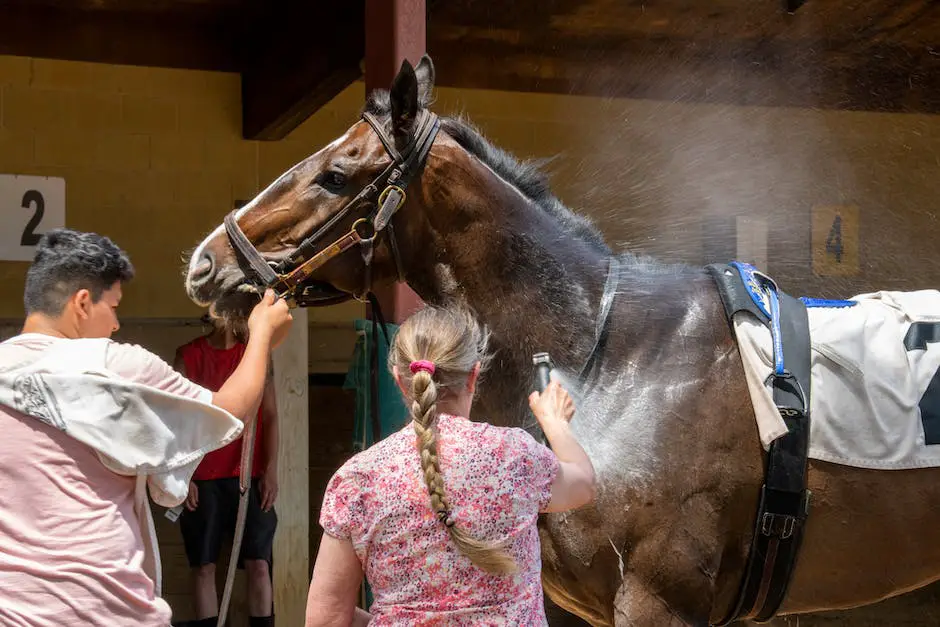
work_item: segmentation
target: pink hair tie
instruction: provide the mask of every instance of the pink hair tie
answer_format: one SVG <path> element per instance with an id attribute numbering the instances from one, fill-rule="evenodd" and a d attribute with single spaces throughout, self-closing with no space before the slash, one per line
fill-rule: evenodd
<path id="1" fill-rule="evenodd" d="M 432 377 L 435 372 L 436 368 L 434 363 L 430 361 L 426 360 L 417 360 L 410 363 L 410 371 L 414 374 L 420 371 L 427 371 Z"/>

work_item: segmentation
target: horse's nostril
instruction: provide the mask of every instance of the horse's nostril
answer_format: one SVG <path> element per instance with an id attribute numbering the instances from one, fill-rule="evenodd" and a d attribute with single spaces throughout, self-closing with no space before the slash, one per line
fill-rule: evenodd
<path id="1" fill-rule="evenodd" d="M 209 273 L 212 268 L 212 261 L 208 259 L 204 259 L 198 263 L 194 269 L 194 275 L 199 276 Z"/>
<path id="2" fill-rule="evenodd" d="M 204 253 L 197 263 L 193 266 L 190 279 L 194 283 L 203 283 L 213 276 L 215 266 L 213 258 L 210 253 Z"/>

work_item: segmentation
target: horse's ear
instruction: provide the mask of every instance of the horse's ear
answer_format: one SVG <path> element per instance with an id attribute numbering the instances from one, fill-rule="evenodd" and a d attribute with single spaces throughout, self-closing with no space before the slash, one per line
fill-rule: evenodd
<path id="1" fill-rule="evenodd" d="M 426 108 L 431 104 L 435 79 L 435 70 L 431 59 L 427 54 L 423 55 L 415 69 L 415 73 L 418 81 L 418 102 L 421 107 Z"/>
<path id="2" fill-rule="evenodd" d="M 408 137 L 414 123 L 419 108 L 418 97 L 418 79 L 414 69 L 406 59 L 402 64 L 400 71 L 393 81 L 390 91 L 390 97 L 392 128 L 396 139 L 404 139 Z"/>

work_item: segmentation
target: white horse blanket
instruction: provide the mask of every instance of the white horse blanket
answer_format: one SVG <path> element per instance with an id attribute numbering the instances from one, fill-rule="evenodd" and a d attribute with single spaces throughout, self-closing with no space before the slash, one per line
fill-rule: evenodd
<path id="1" fill-rule="evenodd" d="M 906 469 L 940 466 L 940 293 L 936 289 L 910 292 L 878 292 L 852 297 L 856 305 L 842 308 L 808 307 L 808 318 L 812 345 L 810 458 L 845 465 L 875 469 Z M 774 404 L 770 389 L 764 384 L 772 369 L 773 357 L 770 331 L 755 317 L 746 311 L 735 315 L 733 324 L 764 449 L 788 431 Z"/>

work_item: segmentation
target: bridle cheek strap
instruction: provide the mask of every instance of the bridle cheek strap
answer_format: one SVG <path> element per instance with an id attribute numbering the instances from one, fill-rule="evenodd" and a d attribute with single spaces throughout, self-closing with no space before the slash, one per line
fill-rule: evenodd
<path id="1" fill-rule="evenodd" d="M 277 281 L 278 276 L 267 261 L 251 243 L 238 225 L 235 215 L 238 211 L 233 211 L 225 216 L 224 221 L 225 229 L 240 264 L 247 263 L 252 274 L 265 285 L 271 285 Z"/>
<path id="2" fill-rule="evenodd" d="M 371 269 L 376 236 L 386 232 L 399 280 L 404 280 L 401 257 L 391 220 L 407 199 L 406 186 L 423 167 L 440 127 L 439 117 L 423 108 L 418 114 L 411 140 L 405 150 L 399 152 L 379 120 L 370 113 L 364 112 L 361 118 L 371 126 L 392 159 L 391 163 L 353 199 L 311 235 L 303 240 L 291 254 L 273 267 L 250 241 L 237 223 L 235 210 L 224 218 L 224 226 L 240 267 L 260 287 L 273 289 L 294 306 L 305 306 L 304 284 L 318 268 L 358 244 L 361 248 L 366 271 L 365 293 L 371 290 Z M 318 242 L 354 209 L 365 204 L 376 207 L 369 217 L 356 220 L 349 231 L 317 252 Z"/>

